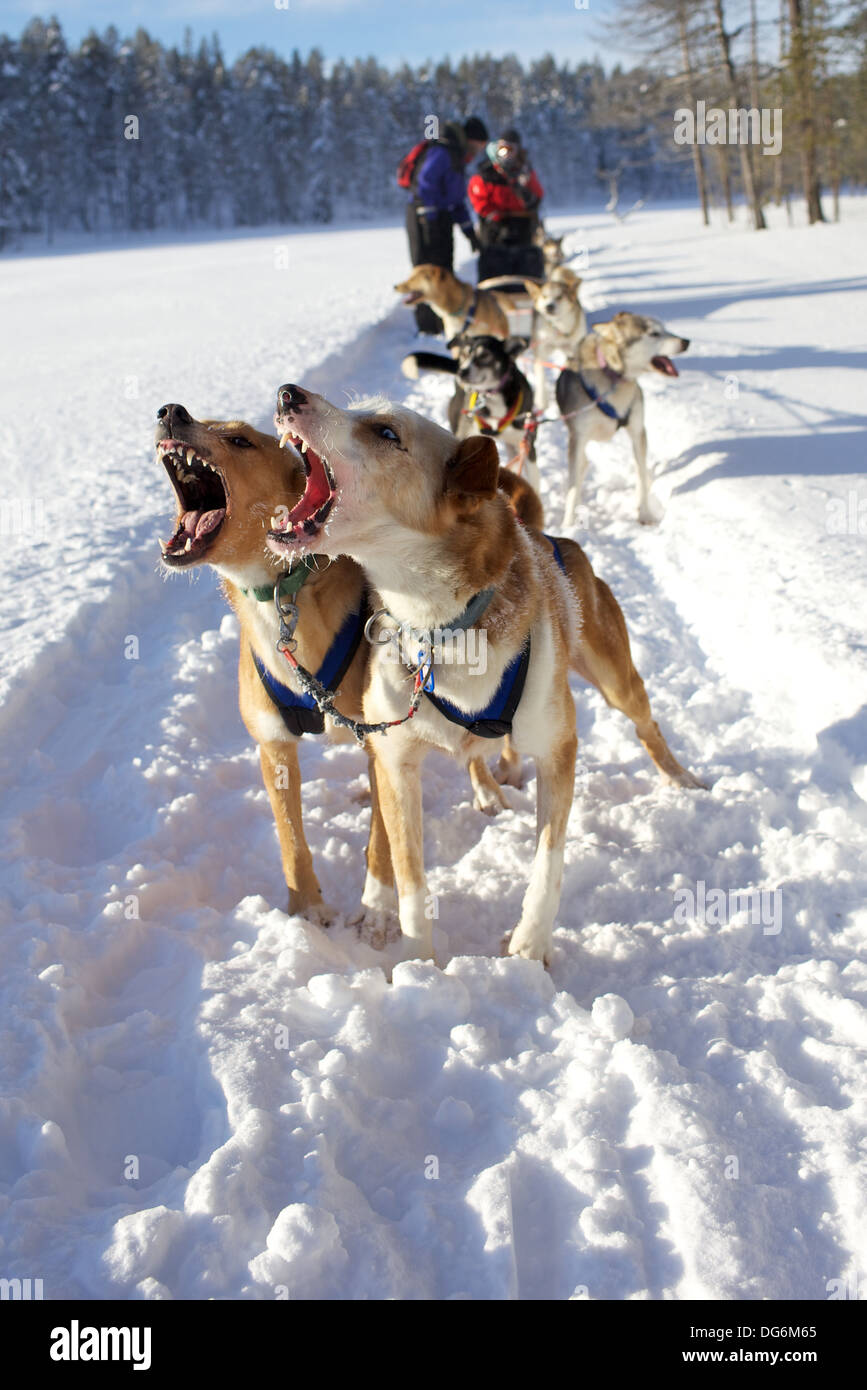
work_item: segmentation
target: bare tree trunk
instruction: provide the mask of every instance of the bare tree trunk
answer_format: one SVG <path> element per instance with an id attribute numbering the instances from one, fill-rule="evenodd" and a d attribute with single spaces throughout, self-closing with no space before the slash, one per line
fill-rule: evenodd
<path id="1" fill-rule="evenodd" d="M 756 0 L 750 0 L 750 106 L 759 112 L 761 108 L 758 68 L 757 29 L 757 21 Z M 763 166 L 759 158 L 754 165 L 751 161 L 757 200 L 760 206 L 763 202 L 761 170 Z"/>
<path id="2" fill-rule="evenodd" d="M 784 104 L 782 99 L 783 81 L 783 74 L 785 66 L 786 42 L 786 0 L 780 0 L 779 19 L 779 69 L 776 89 L 781 108 Z M 784 156 L 782 152 L 774 158 L 773 187 L 773 197 L 775 205 L 779 208 L 783 199 Z"/>
<path id="3" fill-rule="evenodd" d="M 802 185 L 810 224 L 826 221 L 822 208 L 817 159 L 817 133 L 814 106 L 814 87 L 805 29 L 802 0 L 788 0 L 791 42 L 790 49 L 790 64 L 794 80 L 795 100 L 800 111 Z"/>
<path id="4" fill-rule="evenodd" d="M 837 143 L 836 137 L 832 131 L 831 148 L 831 164 L 830 175 L 832 187 L 833 205 L 833 222 L 839 222 L 840 218 L 840 170 Z"/>
<path id="5" fill-rule="evenodd" d="M 719 45 L 723 68 L 727 78 L 729 100 L 731 109 L 738 109 L 738 99 L 736 74 L 731 54 L 730 37 L 725 28 L 723 8 L 723 0 L 714 0 L 714 11 L 716 22 L 716 33 Z M 750 206 L 755 229 L 764 229 L 766 225 L 760 202 L 757 195 L 753 170 L 750 148 L 747 144 L 738 143 L 742 179 L 745 195 Z M 796 0 L 789 0 L 794 4 Z"/>
<path id="6" fill-rule="evenodd" d="M 727 219 L 730 224 L 734 221 L 734 211 L 732 194 L 731 173 L 729 162 L 728 147 L 724 145 L 713 146 L 718 168 L 718 173 L 723 192 L 727 215 Z"/>
<path id="7" fill-rule="evenodd" d="M 688 32 L 685 6 L 681 3 L 678 8 L 678 26 L 685 81 L 685 93 L 687 104 L 694 112 L 696 108 L 693 83 L 693 71 L 688 39 Z M 697 188 L 702 212 L 703 225 L 710 226 L 707 185 L 702 147 L 695 141 L 692 146 L 692 155 Z"/>

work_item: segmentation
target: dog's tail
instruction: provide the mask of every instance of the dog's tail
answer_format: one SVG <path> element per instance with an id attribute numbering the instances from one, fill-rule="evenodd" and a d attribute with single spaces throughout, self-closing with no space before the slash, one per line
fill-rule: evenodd
<path id="1" fill-rule="evenodd" d="M 571 539 L 556 537 L 556 544 L 579 605 L 578 641 L 568 657 L 571 668 L 599 689 L 608 704 L 621 711 L 633 722 L 639 739 L 663 776 L 684 787 L 707 788 L 705 784 L 680 764 L 672 752 L 653 717 L 643 680 L 633 664 L 628 633 L 622 610 L 608 585 L 595 574 L 589 560 L 579 545 Z"/>
<path id="2" fill-rule="evenodd" d="M 452 375 L 456 374 L 458 367 L 456 359 L 441 354 L 423 351 L 408 354 L 401 362 L 401 370 L 404 376 L 412 380 L 417 380 L 422 371 L 428 371 L 441 372 Z"/>

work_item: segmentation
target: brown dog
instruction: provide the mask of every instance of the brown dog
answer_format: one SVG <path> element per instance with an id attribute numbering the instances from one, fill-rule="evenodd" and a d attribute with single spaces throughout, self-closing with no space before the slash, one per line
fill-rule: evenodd
<path id="1" fill-rule="evenodd" d="M 492 439 L 477 435 L 458 443 L 447 431 L 406 409 L 381 400 L 346 412 L 296 385 L 280 388 L 278 423 L 306 453 L 312 471 L 303 500 L 268 539 L 276 555 L 297 556 L 314 550 L 351 556 L 363 565 L 375 592 L 373 601 L 400 644 L 401 662 L 375 647 L 363 703 L 367 720 L 398 720 L 407 714 L 418 680 L 407 670 L 423 640 L 433 652 L 435 636 L 465 639 L 471 629 L 487 657 L 482 671 L 463 660 L 445 660 L 436 666 L 435 691 L 421 697 L 415 715 L 372 742 L 377 787 L 392 851 L 405 955 L 432 959 L 432 934 L 422 856 L 421 763 L 432 747 L 466 763 L 492 749 L 489 739 L 511 733 L 515 753 L 535 757 L 538 778 L 537 849 L 521 917 L 508 942 L 509 953 L 549 961 L 561 885 L 566 827 L 572 799 L 576 752 L 575 711 L 567 677 L 570 667 L 597 686 L 610 704 L 626 713 L 660 772 L 684 786 L 702 785 L 675 759 L 653 718 L 643 683 L 632 663 L 626 626 L 616 601 L 575 542 L 549 539 L 519 524 L 498 486 L 498 455 Z M 320 520 L 324 497 L 328 502 L 327 522 Z"/>
<path id="2" fill-rule="evenodd" d="M 305 470 L 302 456 L 280 448 L 277 440 L 240 421 L 197 421 L 180 404 L 162 406 L 156 433 L 157 458 L 165 465 L 179 504 L 175 534 L 162 544 L 164 566 L 175 571 L 208 562 L 223 577 L 226 596 L 240 621 L 239 704 L 245 727 L 259 746 L 262 775 L 275 819 L 288 893 L 288 911 L 325 925 L 334 915 L 324 903 L 303 829 L 297 743 L 303 731 L 316 732 L 323 725 L 318 711 L 276 703 L 302 694 L 283 656 L 275 650 L 280 625 L 273 600 L 274 584 L 285 567 L 264 546 L 273 518 L 288 514 L 304 492 Z M 359 719 L 370 646 L 363 638 L 365 583 L 361 569 L 347 558 L 295 571 L 293 579 L 304 579 L 293 596 L 298 606 L 297 657 L 310 671 L 319 672 L 341 632 L 348 666 L 333 678 L 341 693 L 335 705 L 341 713 Z M 390 877 L 389 852 L 376 797 L 373 793 L 369 857 L 376 862 L 378 879 Z"/>
<path id="3" fill-rule="evenodd" d="M 460 280 L 449 269 L 429 264 L 423 264 L 414 268 L 408 278 L 394 287 L 396 291 L 405 295 L 405 304 L 412 305 L 423 302 L 430 305 L 443 321 L 447 342 L 460 333 L 485 334 L 506 338 L 510 332 L 506 313 L 514 311 L 514 305 L 507 295 L 491 290 L 477 290 L 471 285 Z"/>

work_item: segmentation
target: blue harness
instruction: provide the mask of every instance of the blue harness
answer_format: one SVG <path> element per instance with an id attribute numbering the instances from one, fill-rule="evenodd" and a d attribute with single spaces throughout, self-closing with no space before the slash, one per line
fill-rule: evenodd
<path id="1" fill-rule="evenodd" d="M 582 388 L 599 410 L 608 417 L 616 421 L 618 429 L 626 425 L 628 421 L 630 412 L 621 418 L 614 406 L 603 397 L 586 379 L 582 373 L 578 370 L 577 375 Z"/>
<path id="2" fill-rule="evenodd" d="M 505 670 L 493 698 L 485 708 L 479 711 L 469 712 L 462 710 L 449 701 L 428 691 L 425 696 L 447 720 L 464 728 L 471 734 L 484 738 L 500 738 L 511 732 L 513 719 L 523 692 L 531 655 L 531 644 L 529 634 L 524 646 Z M 566 575 L 566 568 L 556 539 L 546 535 L 554 553 L 554 557 L 562 572 Z"/>
<path id="3" fill-rule="evenodd" d="M 272 701 L 279 711 L 290 734 L 297 738 L 306 733 L 321 735 L 324 731 L 324 717 L 311 695 L 304 693 L 300 694 L 274 677 L 251 648 L 253 660 L 260 678 Z M 316 675 L 317 680 L 332 694 L 336 691 L 349 668 L 361 642 L 365 627 L 364 605 L 363 601 L 360 610 L 349 614 L 331 644 Z"/>

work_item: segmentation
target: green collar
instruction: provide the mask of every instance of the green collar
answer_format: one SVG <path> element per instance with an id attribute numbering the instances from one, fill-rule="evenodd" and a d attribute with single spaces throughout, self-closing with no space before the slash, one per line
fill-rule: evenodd
<path id="1" fill-rule="evenodd" d="M 317 566 L 310 567 L 304 559 L 301 562 L 279 576 L 275 582 L 261 586 L 255 586 L 251 590 L 242 588 L 241 592 L 246 595 L 251 592 L 258 602 L 273 602 L 276 588 L 280 598 L 298 593 Z M 326 558 L 312 555 L 311 560 L 316 561 Z"/>

